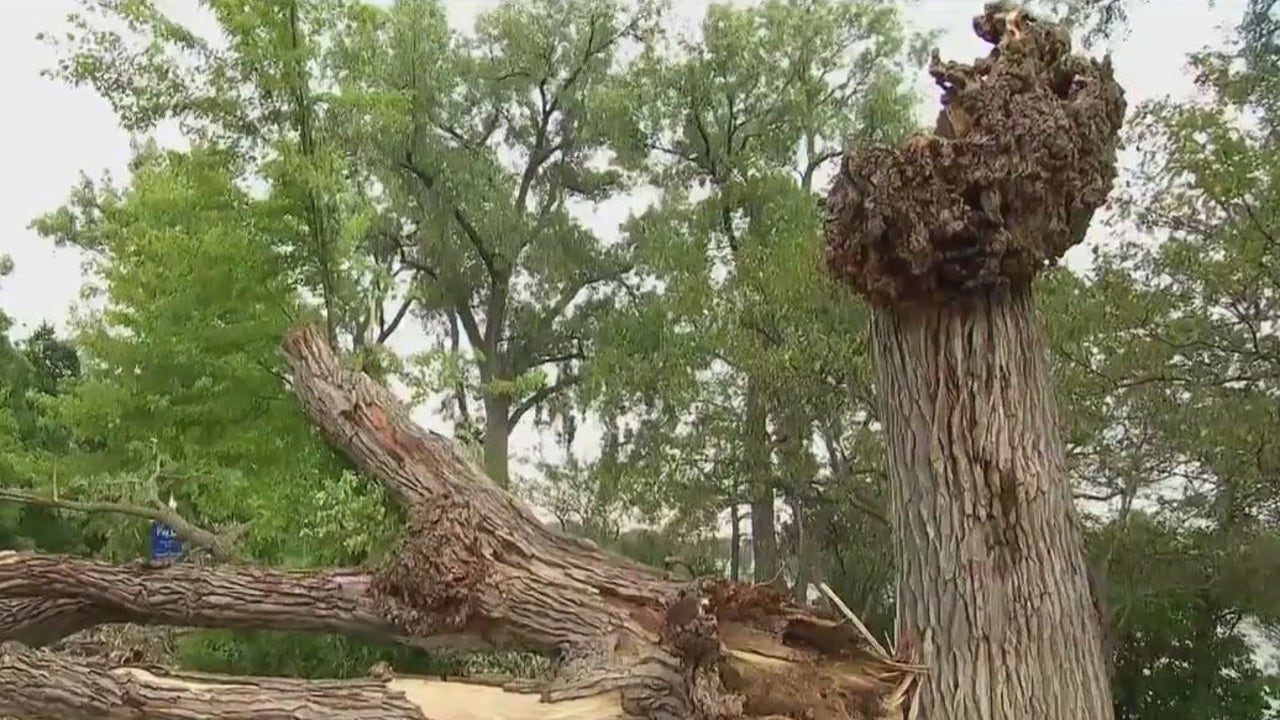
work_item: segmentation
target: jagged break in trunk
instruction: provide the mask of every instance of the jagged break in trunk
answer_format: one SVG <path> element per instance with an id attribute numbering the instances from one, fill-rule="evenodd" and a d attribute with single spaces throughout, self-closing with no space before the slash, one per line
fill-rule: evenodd
<path id="1" fill-rule="evenodd" d="M 1082 537 L 1064 470 L 1046 355 L 1032 300 L 1032 280 L 1082 238 L 1094 210 L 1104 202 L 1114 180 L 1117 139 L 1126 106 L 1109 65 L 1071 55 L 1069 34 L 1016 10 L 992 3 L 973 25 L 978 35 L 998 48 L 971 66 L 934 59 L 929 70 L 945 91 L 936 134 L 917 135 L 900 148 L 864 148 L 849 153 L 828 197 L 827 241 L 829 270 L 873 304 L 873 338 L 882 420 L 889 452 L 892 517 L 898 558 L 898 642 L 931 667 L 919 699 L 920 717 L 956 720 L 1108 720 L 1113 716 L 1099 618 L 1090 594 Z"/>

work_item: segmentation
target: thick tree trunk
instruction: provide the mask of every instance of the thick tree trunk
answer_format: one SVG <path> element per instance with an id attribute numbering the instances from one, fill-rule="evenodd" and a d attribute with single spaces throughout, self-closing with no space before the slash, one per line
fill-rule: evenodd
<path id="1" fill-rule="evenodd" d="M 889 451 L 891 504 L 898 563 L 898 647 L 915 651 L 931 668 L 916 709 L 924 720 L 1110 720 L 1112 713 L 1098 615 L 1090 598 L 1082 536 L 1065 472 L 1044 348 L 1030 290 L 1037 275 L 1082 240 L 1093 215 L 1114 184 L 1118 143 L 1126 105 L 1110 63 L 1071 54 L 1071 32 L 1006 3 L 987 3 L 972 30 L 995 48 L 971 64 L 933 58 L 928 69 L 944 93 L 935 132 L 917 134 L 899 146 L 862 146 L 849 151 L 827 197 L 827 269 L 870 301 L 881 420 Z"/>
<path id="2" fill-rule="evenodd" d="M 510 401 L 506 397 L 486 396 L 484 403 L 485 412 L 484 457 L 484 468 L 489 477 L 502 488 L 508 488 L 510 483 L 509 470 Z"/>
<path id="3" fill-rule="evenodd" d="M 674 584 L 659 573 L 542 526 L 533 513 L 464 458 L 449 440 L 416 426 L 388 390 L 338 362 L 319 327 L 291 331 L 285 342 L 295 392 L 322 433 L 403 505 L 409 521 L 400 547 L 379 568 L 362 571 L 283 572 L 237 567 L 117 565 L 26 553 L 0 555 L 0 639 L 39 636 L 46 641 L 59 630 L 108 620 L 218 627 L 271 627 L 364 634 L 429 646 L 460 636 L 542 650 L 557 656 L 556 671 L 530 695 L 528 686 L 502 688 L 424 680 L 393 680 L 385 686 L 219 679 L 158 679 L 135 670 L 94 668 L 10 646 L 0 660 L 0 713 L 12 711 L 24 717 L 185 718 L 429 717 L 433 720 L 642 717 L 657 720 L 723 717 L 805 716 L 834 720 L 860 711 L 874 718 L 897 718 L 921 671 L 887 657 L 847 622 L 806 612 L 773 588 L 709 581 L 691 587 Z"/>
<path id="4" fill-rule="evenodd" d="M 154 566 L 144 563 L 120 565 L 68 557 L 0 552 L 0 597 L 7 600 L 0 607 L 0 638 L 42 645 L 96 624 L 121 622 L 194 627 L 291 630 L 406 638 L 409 634 L 386 619 L 377 611 L 368 595 L 372 578 L 367 572 L 350 571 L 289 572 L 228 566 L 204 568 L 191 565 Z"/>
<path id="5" fill-rule="evenodd" d="M 1044 349 L 1029 289 L 991 292 L 962 307 L 877 309 L 872 325 L 883 422 L 890 455 L 891 502 L 899 562 L 898 633 L 918 649 L 931 672 L 919 698 L 921 717 L 960 720 L 1101 720 L 1112 717 L 1111 700 L 1104 666 L 1100 627 L 1090 596 L 1082 536 L 1066 475 Z"/>
<path id="6" fill-rule="evenodd" d="M 771 462 L 768 446 L 767 410 L 762 395 L 754 381 L 749 380 L 746 392 L 744 427 L 744 449 L 747 465 L 746 470 L 750 485 L 753 577 L 757 583 L 773 583 L 779 580 L 779 558 L 776 528 L 775 492 L 772 481 Z"/>

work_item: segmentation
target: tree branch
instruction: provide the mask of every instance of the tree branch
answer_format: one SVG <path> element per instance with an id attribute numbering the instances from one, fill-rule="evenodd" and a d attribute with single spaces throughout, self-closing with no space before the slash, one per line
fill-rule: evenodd
<path id="1" fill-rule="evenodd" d="M 401 324 L 412 306 L 414 300 L 412 293 L 406 297 L 388 324 L 382 317 L 379 318 L 380 330 L 376 340 L 377 344 L 382 344 L 388 341 Z"/>
<path id="2" fill-rule="evenodd" d="M 450 203 L 450 214 L 458 224 L 464 235 L 473 246 L 490 276 L 498 277 L 498 268 L 491 250 L 487 248 L 480 236 L 479 230 L 470 220 L 462 209 L 456 205 Z M 429 192 L 435 192 L 437 188 L 437 178 L 416 165 L 411 152 L 406 154 L 405 160 L 399 163 L 400 167 L 418 179 Z"/>
<path id="3" fill-rule="evenodd" d="M 236 555 L 236 545 L 248 526 L 242 524 L 223 534 L 214 533 L 187 520 L 174 510 L 157 502 L 156 507 L 146 507 L 110 502 L 88 502 L 50 498 L 13 490 L 0 489 L 0 502 L 9 502 L 89 513 L 114 513 L 147 519 L 162 523 L 172 528 L 179 538 L 192 545 L 209 549 L 217 559 L 230 559 Z"/>
<path id="4" fill-rule="evenodd" d="M 0 639 L 28 638 L 60 625 L 79 629 L 107 621 L 174 626 L 296 630 L 372 636 L 406 641 L 407 634 L 375 609 L 369 574 L 351 570 L 290 572 L 229 566 L 203 567 L 185 564 L 158 566 L 141 563 L 118 565 L 73 557 L 0 551 L 0 597 L 11 603 L 0 608 Z"/>
<path id="5" fill-rule="evenodd" d="M 545 385 L 534 392 L 527 398 L 514 407 L 509 417 L 509 427 L 514 427 L 524 415 L 541 403 L 547 400 L 563 390 L 576 385 L 582 380 L 578 374 L 561 373 L 555 382 Z"/>

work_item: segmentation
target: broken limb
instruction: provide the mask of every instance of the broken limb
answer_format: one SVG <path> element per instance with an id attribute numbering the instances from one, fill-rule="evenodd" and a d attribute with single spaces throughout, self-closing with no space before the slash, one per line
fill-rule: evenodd
<path id="1" fill-rule="evenodd" d="M 417 427 L 390 392 L 366 376 L 343 366 L 330 350 L 322 329 L 306 326 L 290 332 L 284 342 L 294 390 L 312 421 L 368 475 L 379 480 L 403 506 L 407 519 L 399 547 L 368 572 L 324 571 L 293 573 L 233 566 L 215 567 L 116 565 L 62 557 L 12 553 L 0 559 L 0 602 L 51 602 L 42 615 L 84 619 L 91 612 L 114 621 L 214 627 L 284 627 L 300 630 L 368 634 L 417 644 L 468 635 L 492 645 L 535 648 L 557 656 L 553 672 L 534 694 L 459 683 L 425 682 L 402 686 L 423 717 L 441 720 L 464 718 L 729 718 L 783 716 L 834 720 L 856 714 L 874 718 L 897 717 L 920 672 L 870 647 L 853 625 L 805 610 L 774 589 L 723 582 L 703 582 L 698 612 L 673 617 L 667 613 L 682 586 L 668 581 L 661 573 L 542 526 L 532 512 L 459 454 L 450 440 Z M 124 709 L 81 697 L 97 690 L 71 682 L 74 676 L 50 671 L 39 690 L 23 659 L 0 666 L 0 688 L 28 687 L 23 696 L 81 702 L 79 717 L 170 717 L 158 705 Z M 209 687 L 169 688 L 175 703 L 200 703 Z M 281 701 L 255 708 L 255 717 L 293 717 Z M 13 707 L 13 691 L 0 689 L 0 707 Z M 244 687 L 229 679 L 209 680 L 218 687 Z M 109 693 L 93 696 L 125 702 L 129 697 Z M 384 706 L 370 697 L 371 718 Z M 49 708 L 34 713 L 38 718 L 58 715 Z"/>
<path id="2" fill-rule="evenodd" d="M 190 565 L 150 566 L 140 563 L 121 565 L 64 556 L 0 551 L 0 640 L 51 642 L 66 635 L 59 630 L 68 629 L 72 632 L 98 624 L 125 622 L 173 626 L 294 630 L 394 637 L 400 633 L 373 609 L 369 593 L 370 576 L 356 571 L 291 572 L 231 566 L 201 567 Z"/>
<path id="3" fill-rule="evenodd" d="M 582 677 L 613 676 L 619 667 L 643 667 L 666 682 L 638 683 L 633 675 L 624 697 L 634 715 L 689 717 L 699 715 L 690 680 L 682 679 L 697 666 L 662 640 L 666 609 L 680 588 L 658 572 L 547 528 L 521 503 L 501 489 L 459 453 L 449 439 L 417 427 L 390 392 L 367 377 L 339 365 L 316 327 L 304 326 L 292 331 L 283 342 L 299 399 L 315 424 L 365 472 L 377 478 L 409 509 L 410 519 L 401 547 L 375 577 L 374 589 L 385 600 L 384 612 L 417 633 L 474 632 L 497 644 L 515 642 L 549 651 L 570 648 L 595 660 Z M 851 686 L 864 687 L 868 674 L 886 677 L 885 688 L 912 684 L 919 670 L 896 664 L 869 648 L 855 629 L 834 620 L 816 617 L 763 588 L 718 583 L 707 588 L 719 635 L 729 652 L 714 663 L 720 669 L 787 676 L 793 663 L 843 662 Z M 833 681 L 795 694 L 796 714 L 826 695 L 851 703 L 858 694 Z M 735 696 L 749 708 L 761 685 L 737 690 L 721 686 L 698 693 L 709 705 Z M 603 687 L 616 688 L 621 681 L 600 681 Z"/>
<path id="4" fill-rule="evenodd" d="M 36 720 L 146 718 L 161 720 L 184 720 L 197 717 L 212 720 L 416 720 L 444 718 L 450 720 L 536 720 L 550 716 L 537 694 L 511 692 L 495 687 L 418 677 L 394 677 L 381 680 L 323 681 L 276 678 L 232 677 L 128 667 L 107 668 L 10 643 L 0 647 L 0 674 L 6 681 L 0 688 L 0 715 Z M 598 720 L 610 718 L 617 698 L 598 697 L 556 703 L 556 720 Z"/>

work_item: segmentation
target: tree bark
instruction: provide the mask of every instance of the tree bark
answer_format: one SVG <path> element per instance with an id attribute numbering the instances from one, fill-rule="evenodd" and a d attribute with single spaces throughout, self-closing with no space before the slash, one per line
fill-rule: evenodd
<path id="1" fill-rule="evenodd" d="M 322 682 L 268 678 L 220 678 L 162 674 L 133 668 L 108 669 L 7 643 L 0 650 L 0 674 L 5 682 L 0 688 L 0 716 L 39 720 L 63 720 L 67 718 L 123 720 L 150 718 L 157 720 L 186 720 L 194 718 L 216 720 L 422 720 L 426 715 L 421 707 L 406 698 L 406 694 L 377 681 Z"/>
<path id="2" fill-rule="evenodd" d="M 493 718 L 622 717 L 654 718 L 802 716 L 833 720 L 858 713 L 894 718 L 918 681 L 920 669 L 889 658 L 849 623 L 803 610 L 777 589 L 715 581 L 679 586 L 650 568 L 601 551 L 594 544 L 545 528 L 530 510 L 464 458 L 448 439 L 418 427 L 387 389 L 336 360 L 321 328 L 309 326 L 291 331 L 284 342 L 295 393 L 319 430 L 405 507 L 408 523 L 399 548 L 376 570 L 290 573 L 252 568 L 122 565 L 13 552 L 0 557 L 0 608 L 8 610 L 2 640 L 100 619 L 218 627 L 278 627 L 381 635 L 385 638 L 425 644 L 462 635 L 494 644 L 537 648 L 557 656 L 556 672 L 529 695 L 526 688 L 498 688 L 435 681 L 391 682 L 418 708 L 416 716 L 382 689 L 289 681 L 265 693 L 251 681 L 209 678 L 201 683 L 155 681 L 135 670 L 99 670 L 9 648 L 0 664 L 0 708 L 31 717 L 168 718 L 191 717 L 346 717 L 343 703 L 367 705 L 367 717 Z M 25 625 L 16 611 L 38 609 L 36 623 Z"/>
<path id="3" fill-rule="evenodd" d="M 509 443 L 511 427 L 509 422 L 510 402 L 506 397 L 486 396 L 484 401 L 485 415 L 485 428 L 483 452 L 485 471 L 499 487 L 506 488 L 510 485 L 509 464 Z"/>
<path id="4" fill-rule="evenodd" d="M 991 292 L 965 306 L 875 310 L 872 329 L 883 419 L 890 458 L 891 504 L 899 562 L 898 635 L 916 647 L 931 671 L 919 698 L 921 718 L 987 719 L 1102 720 L 1112 716 L 1099 623 L 1091 601 L 1082 536 L 1064 466 L 1044 348 L 1029 288 Z"/>
<path id="5" fill-rule="evenodd" d="M 768 447 L 767 410 L 762 395 L 755 382 L 749 378 L 746 393 L 744 427 L 744 455 L 746 460 L 751 502 L 752 558 L 754 580 L 758 583 L 776 583 L 779 579 L 779 558 L 776 528 L 775 494 L 771 476 L 771 461 Z"/>
<path id="6" fill-rule="evenodd" d="M 80 629 L 109 622 L 196 627 L 311 631 L 383 637 L 408 636 L 406 632 L 381 616 L 369 597 L 370 574 L 357 571 L 292 572 L 227 566 L 205 568 L 189 565 L 154 566 L 144 563 L 120 565 L 68 557 L 0 551 L 0 595 L 9 605 L 0 605 L 0 638 L 43 644 Z"/>
<path id="7" fill-rule="evenodd" d="M 872 341 L 883 427 L 889 452 L 891 509 L 898 560 L 898 648 L 917 652 L 931 668 L 915 711 L 928 720 L 1109 720 L 1113 717 L 1098 618 L 1089 595 L 1082 534 L 1072 501 L 1056 419 L 1045 348 L 1031 297 L 1035 277 L 1083 240 L 1091 219 L 1115 184 L 1117 151 L 1127 103 L 1109 62 L 1073 55 L 1069 30 L 1007 3 L 987 3 L 971 27 L 994 48 L 967 64 L 933 57 L 928 70 L 944 93 L 935 133 L 917 133 L 898 146 L 859 146 L 849 150 L 828 194 L 825 234 L 828 269 L 836 279 L 863 295 L 873 307 Z"/>

